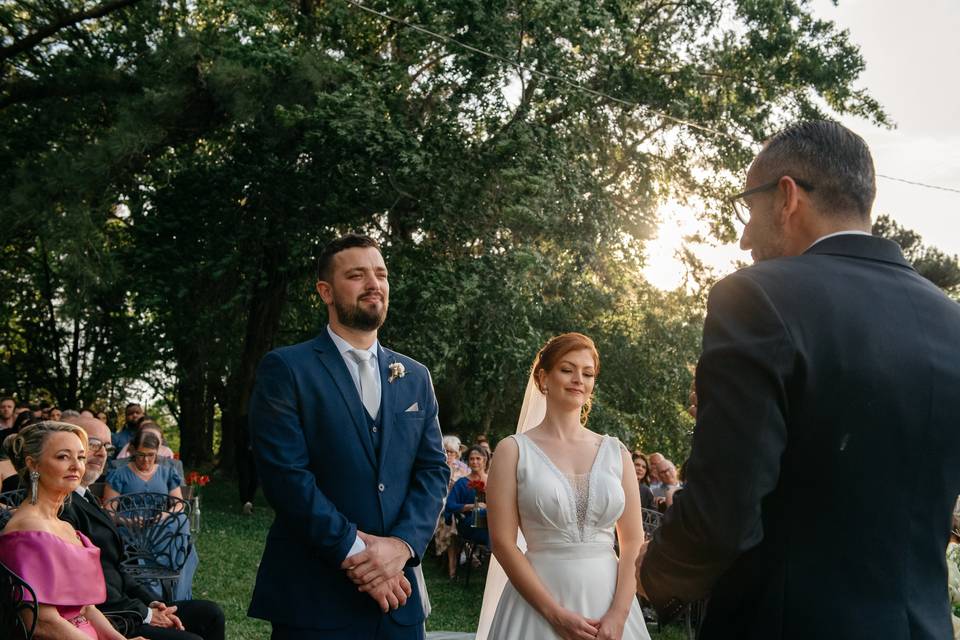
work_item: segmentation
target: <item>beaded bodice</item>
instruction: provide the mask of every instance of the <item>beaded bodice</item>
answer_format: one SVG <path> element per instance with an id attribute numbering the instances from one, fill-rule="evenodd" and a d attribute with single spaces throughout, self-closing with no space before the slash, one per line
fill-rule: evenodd
<path id="1" fill-rule="evenodd" d="M 514 437 L 518 443 L 519 455 L 517 471 L 520 526 L 529 548 L 565 543 L 608 543 L 612 545 L 614 541 L 614 525 L 624 510 L 625 498 L 622 486 L 622 460 L 618 439 L 604 436 L 590 471 L 584 474 L 564 474 L 530 438 L 522 434 Z"/>

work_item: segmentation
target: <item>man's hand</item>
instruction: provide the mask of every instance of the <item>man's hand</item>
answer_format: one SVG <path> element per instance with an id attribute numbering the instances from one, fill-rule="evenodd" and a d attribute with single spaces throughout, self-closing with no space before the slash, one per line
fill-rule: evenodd
<path id="1" fill-rule="evenodd" d="M 637 594 L 643 598 L 648 599 L 644 588 L 641 581 L 641 570 L 643 561 L 648 548 L 649 542 L 644 542 L 641 548 L 636 561 L 636 576 Z"/>
<path id="2" fill-rule="evenodd" d="M 161 602 L 156 601 L 149 604 L 152 611 L 150 625 L 160 628 L 171 628 L 183 631 L 185 628 L 181 621 L 175 614 L 177 606 L 167 606 Z"/>
<path id="3" fill-rule="evenodd" d="M 408 598 L 412 593 L 412 588 L 409 582 L 402 573 L 390 579 L 380 582 L 378 586 L 364 590 L 377 602 L 383 612 L 386 613 L 392 609 L 396 609 L 406 604 Z"/>
<path id="4" fill-rule="evenodd" d="M 361 591 L 367 591 L 378 586 L 383 582 L 400 574 L 410 556 L 410 550 L 404 542 L 397 538 L 374 536 L 358 530 L 357 534 L 367 547 L 363 551 L 344 560 L 341 566 L 353 582 L 361 587 Z"/>

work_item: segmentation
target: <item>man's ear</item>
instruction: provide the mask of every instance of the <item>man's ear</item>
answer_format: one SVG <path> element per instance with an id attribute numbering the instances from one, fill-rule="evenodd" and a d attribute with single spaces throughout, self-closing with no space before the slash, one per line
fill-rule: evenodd
<path id="1" fill-rule="evenodd" d="M 319 279 L 316 284 L 316 290 L 325 304 L 332 304 L 333 300 L 332 286 L 327 282 Z"/>
<path id="2" fill-rule="evenodd" d="M 792 178 L 788 176 L 784 176 L 780 178 L 778 185 L 778 206 L 776 213 L 782 225 L 786 225 L 792 223 L 794 217 L 800 208 L 800 199 L 799 188 Z"/>

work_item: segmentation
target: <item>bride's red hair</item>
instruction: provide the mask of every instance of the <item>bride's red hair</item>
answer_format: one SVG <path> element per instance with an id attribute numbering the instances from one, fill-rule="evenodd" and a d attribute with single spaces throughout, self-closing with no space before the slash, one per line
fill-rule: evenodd
<path id="1" fill-rule="evenodd" d="M 600 360 L 598 352 L 592 339 L 584 334 L 573 332 L 569 332 L 551 338 L 540 350 L 535 358 L 532 374 L 539 390 L 543 392 L 540 379 L 541 372 L 549 373 L 564 355 L 572 351 L 585 349 L 590 351 L 595 367 L 595 375 L 599 375 L 600 367 Z M 581 422 L 585 424 L 592 405 L 592 396 L 587 399 L 583 407 L 581 418 Z"/>

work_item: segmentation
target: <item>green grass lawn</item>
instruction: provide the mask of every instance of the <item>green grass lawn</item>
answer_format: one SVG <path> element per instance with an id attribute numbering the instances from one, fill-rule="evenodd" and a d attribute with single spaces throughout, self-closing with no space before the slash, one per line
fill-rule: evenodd
<path id="1" fill-rule="evenodd" d="M 194 597 L 215 601 L 223 607 L 227 622 L 226 637 L 232 640 L 266 640 L 270 634 L 270 624 L 246 616 L 263 546 L 273 515 L 262 496 L 258 496 L 254 516 L 240 515 L 236 485 L 216 477 L 202 492 L 202 513 L 201 532 L 195 537 L 201 560 L 194 582 Z M 482 599 L 483 575 L 475 570 L 468 584 L 447 581 L 445 566 L 436 558 L 428 557 L 423 564 L 427 588 L 433 609 L 426 623 L 427 630 L 460 631 L 475 631 Z M 681 640 L 685 636 L 678 627 L 669 627 L 661 633 L 652 633 L 654 640 Z"/>

